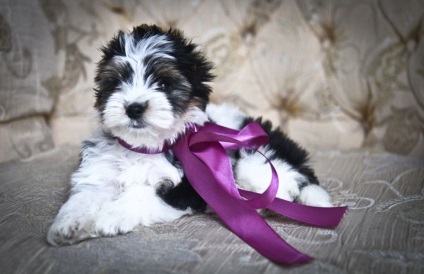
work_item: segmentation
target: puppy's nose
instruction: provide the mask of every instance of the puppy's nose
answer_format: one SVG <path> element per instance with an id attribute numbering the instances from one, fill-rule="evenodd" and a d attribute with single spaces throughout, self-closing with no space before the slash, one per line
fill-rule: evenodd
<path id="1" fill-rule="evenodd" d="M 128 105 L 126 109 L 126 113 L 128 117 L 135 120 L 140 118 L 143 114 L 145 111 L 147 107 L 147 104 L 137 103 L 133 103 L 129 105 Z"/>

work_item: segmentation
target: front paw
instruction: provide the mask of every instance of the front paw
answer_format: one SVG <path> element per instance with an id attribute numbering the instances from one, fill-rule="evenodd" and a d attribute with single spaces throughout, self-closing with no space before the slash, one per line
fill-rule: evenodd
<path id="1" fill-rule="evenodd" d="M 77 243 L 84 240 L 88 238 L 92 238 L 96 236 L 94 232 L 94 225 L 93 221 L 89 218 L 85 217 L 81 217 L 77 218 L 62 218 L 55 221 L 49 230 L 47 236 L 47 242 L 54 246 L 71 245 Z"/>
<path id="2" fill-rule="evenodd" d="M 172 181 L 168 179 L 164 179 L 157 183 L 155 187 L 156 189 L 156 193 L 161 197 L 162 197 L 169 193 L 175 186 L 175 185 Z"/>

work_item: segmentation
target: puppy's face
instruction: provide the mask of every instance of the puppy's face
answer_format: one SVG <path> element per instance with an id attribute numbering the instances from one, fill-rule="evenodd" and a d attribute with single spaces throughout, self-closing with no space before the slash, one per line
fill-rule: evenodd
<path id="1" fill-rule="evenodd" d="M 209 96 L 210 88 L 207 84 L 213 78 L 210 72 L 212 66 L 196 48 L 196 46 L 185 39 L 179 31 L 173 30 L 165 31 L 155 26 L 141 25 L 129 33 L 120 32 L 102 49 L 103 55 L 98 65 L 96 79 L 96 104 L 103 126 L 112 132 L 112 134 L 123 139 L 134 146 L 144 146 L 152 148 L 162 147 L 164 141 L 172 141 L 185 131 L 188 124 L 202 123 L 207 119 L 204 112 Z"/>

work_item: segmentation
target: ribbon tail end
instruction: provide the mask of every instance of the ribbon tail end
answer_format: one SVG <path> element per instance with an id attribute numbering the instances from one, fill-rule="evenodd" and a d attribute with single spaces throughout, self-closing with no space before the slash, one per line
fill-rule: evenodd
<path id="1" fill-rule="evenodd" d="M 294 259 L 287 264 L 290 265 L 295 265 L 308 263 L 314 260 L 315 259 L 307 255 L 303 254 L 300 255 L 300 256 Z"/>

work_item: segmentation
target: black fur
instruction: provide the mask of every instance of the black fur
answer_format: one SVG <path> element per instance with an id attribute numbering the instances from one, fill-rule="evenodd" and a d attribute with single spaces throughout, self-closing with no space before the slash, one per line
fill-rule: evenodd
<path id="1" fill-rule="evenodd" d="M 299 188 L 301 189 L 309 183 L 319 185 L 319 182 L 314 172 L 307 164 L 309 160 L 309 156 L 306 150 L 302 148 L 285 134 L 284 134 L 280 128 L 272 129 L 272 123 L 269 121 L 263 121 L 261 117 L 256 119 L 250 118 L 251 117 L 244 119 L 242 126 L 243 127 L 253 121 L 258 122 L 270 138 L 268 145 L 272 150 L 273 152 L 269 158 L 270 160 L 281 159 L 288 163 L 300 173 L 306 176 L 309 182 L 300 183 Z M 252 150 L 251 153 L 255 153 Z"/>
<path id="2" fill-rule="evenodd" d="M 182 210 L 186 210 L 188 207 L 195 211 L 204 211 L 206 208 L 206 203 L 200 195 L 196 192 L 187 179 L 186 176 L 183 176 L 182 180 L 175 188 L 171 182 L 171 185 L 165 184 L 160 184 L 159 188 L 156 191 L 157 195 L 162 198 L 165 202 L 173 207 Z M 165 154 L 166 159 L 174 166 L 178 169 L 182 171 L 182 166 L 176 157 L 171 151 L 167 151 Z"/>
<path id="3" fill-rule="evenodd" d="M 157 188 L 156 192 L 158 196 L 162 198 L 165 202 L 175 208 L 182 210 L 185 210 L 190 207 L 193 211 L 200 212 L 204 211 L 206 208 L 206 203 L 200 195 L 196 192 L 187 179 L 185 175 L 179 184 L 175 187 L 172 185 L 162 184 Z"/>
<path id="4" fill-rule="evenodd" d="M 176 112 L 182 113 L 189 104 L 195 104 L 204 111 L 209 100 L 209 96 L 211 89 L 208 84 L 214 77 L 211 72 L 212 64 L 208 62 L 202 53 L 197 50 L 197 45 L 184 38 L 182 32 L 174 29 L 164 30 L 154 25 L 143 25 L 133 28 L 132 34 L 134 38 L 134 43 L 136 44 L 143 40 L 156 35 L 166 35 L 172 43 L 172 50 L 167 49 L 165 45 L 161 51 L 175 57 L 175 60 L 153 58 L 151 55 L 144 56 L 142 61 L 146 68 L 147 73 L 144 76 L 152 76 L 153 80 L 160 88 L 158 90 L 166 93 L 169 100 L 173 102 L 173 106 Z M 112 59 L 116 56 L 125 56 L 124 32 L 120 31 L 107 45 L 101 48 L 103 54 L 98 66 L 95 79 L 96 87 L 96 100 L 95 107 L 99 109 L 101 116 L 104 109 L 105 104 L 109 98 L 121 83 L 130 80 L 128 78 L 131 73 L 126 66 L 122 68 L 115 64 L 111 64 Z M 181 85 L 183 79 L 190 85 L 188 86 Z"/>

